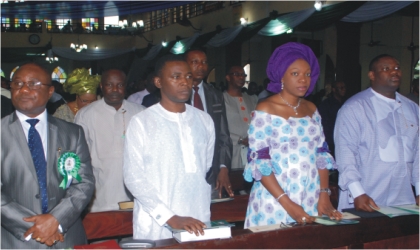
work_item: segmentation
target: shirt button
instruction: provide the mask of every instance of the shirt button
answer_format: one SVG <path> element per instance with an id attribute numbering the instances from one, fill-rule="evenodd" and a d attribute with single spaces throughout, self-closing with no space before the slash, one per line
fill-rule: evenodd
<path id="1" fill-rule="evenodd" d="M 159 215 L 157 215 L 156 218 L 158 220 L 162 217 Z"/>
<path id="2" fill-rule="evenodd" d="M 38 195 L 37 193 L 35 196 L 36 199 L 39 199 L 40 197 L 39 193 Z"/>

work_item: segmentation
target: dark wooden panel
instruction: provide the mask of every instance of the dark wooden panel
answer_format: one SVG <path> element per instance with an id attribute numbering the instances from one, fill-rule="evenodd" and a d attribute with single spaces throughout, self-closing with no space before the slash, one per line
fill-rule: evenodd
<path id="1" fill-rule="evenodd" d="M 233 201 L 231 201 L 220 203 L 216 203 L 211 205 L 211 220 L 222 220 L 222 219 L 226 220 L 230 222 L 244 221 L 245 219 L 246 211 L 248 203 L 249 197 L 248 195 L 238 195 L 240 196 L 235 196 Z"/>
<path id="2" fill-rule="evenodd" d="M 96 239 L 111 237 L 115 237 L 133 234 L 133 226 L 132 222 L 133 216 L 132 211 L 111 211 L 107 212 L 88 213 L 83 220 L 83 224 L 88 238 L 89 240 Z"/>
<path id="3" fill-rule="evenodd" d="M 243 175 L 243 170 L 232 170 L 231 172 L 230 170 L 229 177 L 231 183 L 232 189 L 234 191 L 246 190 L 245 189 L 245 181 Z"/>
<path id="4" fill-rule="evenodd" d="M 363 248 L 368 249 L 385 249 L 383 248 L 392 249 L 419 249 L 419 236 L 418 234 L 416 235 L 411 235 L 407 236 L 388 239 L 373 242 L 365 243 L 363 247 Z"/>

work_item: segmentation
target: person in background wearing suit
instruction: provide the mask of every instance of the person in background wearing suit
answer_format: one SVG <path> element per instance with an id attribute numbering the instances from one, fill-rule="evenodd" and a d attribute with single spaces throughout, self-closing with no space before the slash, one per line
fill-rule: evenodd
<path id="1" fill-rule="evenodd" d="M 81 214 L 89 202 L 93 194 L 95 181 L 92 171 L 91 161 L 83 130 L 80 126 L 55 118 L 47 114 L 46 105 L 54 90 L 49 72 L 39 65 L 32 62 L 21 66 L 16 72 L 11 83 L 12 102 L 16 109 L 14 113 L 2 119 L 1 144 L 1 248 L 71 248 L 75 245 L 87 243 L 86 235 L 82 224 Z"/>
<path id="2" fill-rule="evenodd" d="M 204 51 L 198 49 L 194 49 L 186 52 L 184 57 L 191 69 L 193 77 L 193 91 L 191 99 L 191 105 L 199 109 L 208 113 L 212 118 L 214 123 L 216 136 L 212 166 L 211 170 L 207 174 L 206 179 L 209 184 L 212 185 L 212 199 L 221 198 L 223 187 L 231 198 L 233 195 L 229 178 L 229 172 L 231 167 L 232 147 L 232 141 L 231 141 L 227 122 L 225 104 L 223 94 L 204 81 L 208 73 L 208 68 L 207 57 Z"/>

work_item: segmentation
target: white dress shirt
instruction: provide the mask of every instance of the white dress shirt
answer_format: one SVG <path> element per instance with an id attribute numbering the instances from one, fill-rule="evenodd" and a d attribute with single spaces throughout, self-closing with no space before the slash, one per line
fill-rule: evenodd
<path id="1" fill-rule="evenodd" d="M 25 121 L 28 119 L 38 119 L 39 121 L 35 126 L 35 128 L 38 132 L 40 136 L 42 141 L 45 158 L 46 159 L 47 159 L 48 139 L 47 113 L 46 108 L 42 113 L 35 117 L 34 118 L 26 116 L 26 115 L 16 110 L 16 114 L 18 117 L 22 125 L 23 131 L 25 135 L 26 140 L 28 141 L 28 136 L 29 130 L 31 126 L 28 122 Z"/>

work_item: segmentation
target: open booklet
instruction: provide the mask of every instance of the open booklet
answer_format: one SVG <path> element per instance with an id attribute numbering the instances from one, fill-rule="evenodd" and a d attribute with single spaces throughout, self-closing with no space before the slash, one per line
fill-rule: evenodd
<path id="1" fill-rule="evenodd" d="M 167 225 L 165 226 L 171 230 L 175 239 L 179 242 L 183 242 L 196 241 L 214 239 L 222 239 L 231 237 L 231 228 L 235 225 L 223 220 L 216 220 L 218 221 L 205 222 L 206 226 L 204 230 L 204 235 L 196 236 L 193 232 L 191 235 L 188 231 L 180 229 L 174 229 Z"/>
<path id="2" fill-rule="evenodd" d="M 337 220 L 331 219 L 327 216 L 316 216 L 315 218 L 315 222 L 319 224 L 330 226 L 335 225 L 345 225 L 354 224 L 358 224 L 359 222 L 358 220 L 348 219 Z"/>
<path id="3" fill-rule="evenodd" d="M 234 200 L 234 198 L 228 197 L 227 198 L 223 198 L 213 199 L 211 200 L 211 204 L 216 203 L 225 202 L 229 201 Z"/>
<path id="4" fill-rule="evenodd" d="M 391 218 L 398 216 L 411 215 L 419 215 L 419 206 L 418 206 L 415 204 L 410 204 L 408 205 L 402 205 L 396 206 L 382 207 L 378 210 L 377 211 Z"/>

